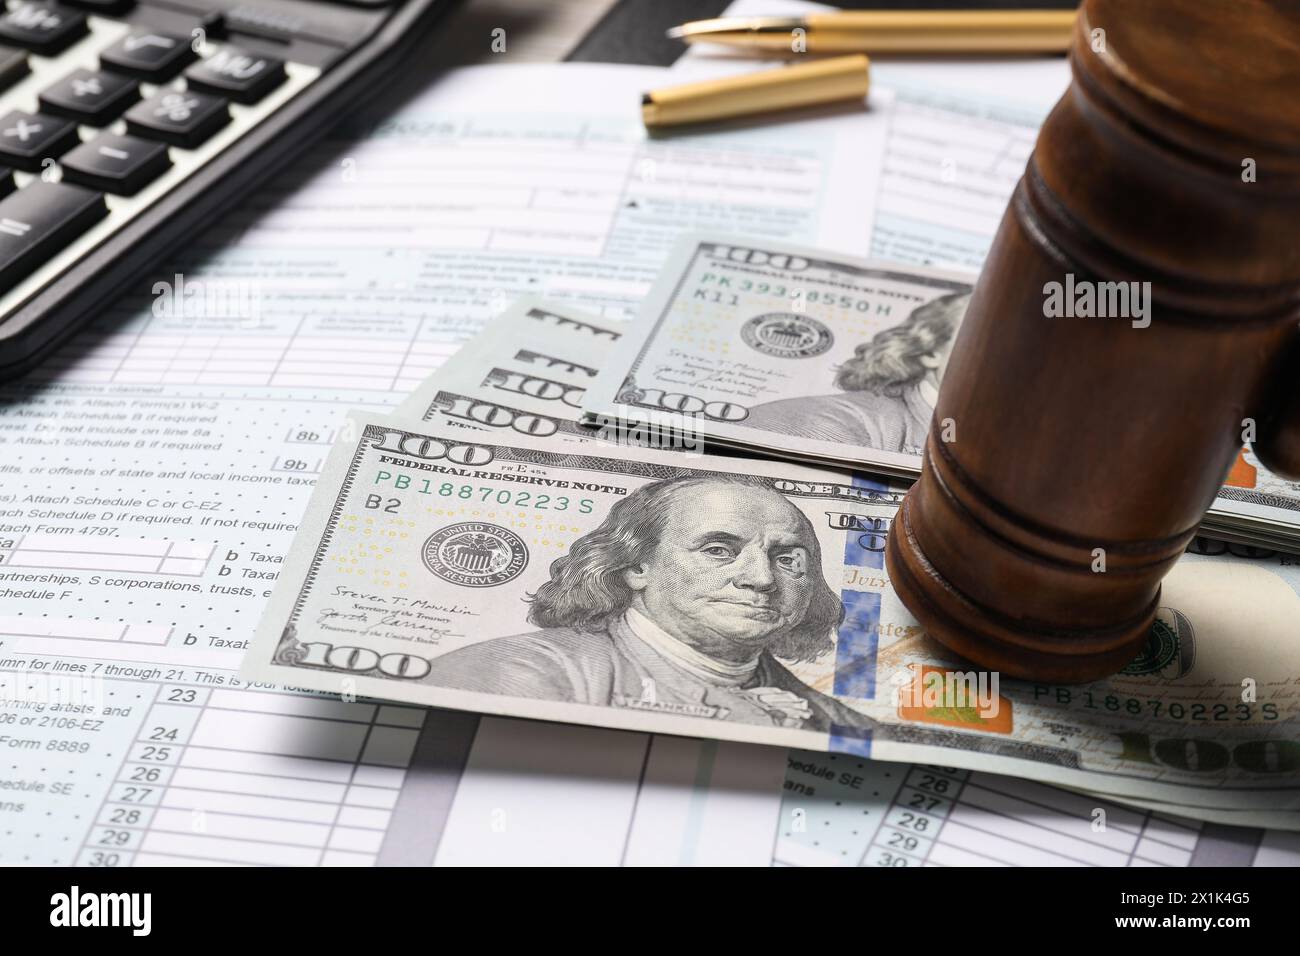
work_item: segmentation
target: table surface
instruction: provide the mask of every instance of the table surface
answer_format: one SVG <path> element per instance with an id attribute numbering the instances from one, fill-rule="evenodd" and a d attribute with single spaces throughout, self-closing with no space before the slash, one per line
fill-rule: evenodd
<path id="1" fill-rule="evenodd" d="M 503 59 L 509 62 L 544 62 L 562 59 L 618 0 L 463 0 L 446 18 L 434 46 L 432 60 L 444 66 L 468 65 Z M 503 54 L 492 52 L 493 32 L 496 28 L 505 30 L 506 50 Z"/>

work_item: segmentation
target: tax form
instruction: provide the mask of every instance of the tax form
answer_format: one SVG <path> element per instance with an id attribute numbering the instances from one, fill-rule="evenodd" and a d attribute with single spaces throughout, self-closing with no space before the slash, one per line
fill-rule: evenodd
<path id="1" fill-rule="evenodd" d="M 1069 85 L 1069 67 L 1064 57 L 958 58 L 946 59 L 895 57 L 871 58 L 872 89 L 888 88 L 892 99 L 880 101 L 889 118 L 869 255 L 901 262 L 975 271 L 979 270 L 1008 200 L 1026 164 L 1044 118 Z M 763 66 L 740 50 L 698 44 L 689 48 L 672 68 L 694 74 L 705 68 L 718 72 L 747 72 Z M 834 10 L 825 5 L 794 0 L 737 0 L 726 9 L 725 16 L 798 15 Z"/>
<path id="2" fill-rule="evenodd" d="M 868 240 L 885 127 L 877 114 L 861 109 L 774 128 L 740 128 L 648 139 L 639 120 L 640 92 L 665 82 L 665 71 L 632 67 L 499 65 L 457 71 L 386 119 L 341 131 L 307 167 L 275 180 L 25 381 L 4 387 L 0 409 L 0 864 L 171 865 L 518 863 L 771 863 L 785 756 L 778 751 L 446 713 L 247 685 L 233 675 L 345 408 L 390 408 L 514 296 L 533 291 L 615 318 L 630 314 L 681 229 L 720 228 L 862 252 Z"/>
<path id="3" fill-rule="evenodd" d="M 852 756 L 790 751 L 773 863 L 786 866 L 864 866 L 892 868 L 950 866 L 1188 867 L 1193 866 L 1293 866 L 1300 862 L 1300 834 L 1220 825 L 1140 809 L 1022 779 L 942 767 L 873 762 Z"/>

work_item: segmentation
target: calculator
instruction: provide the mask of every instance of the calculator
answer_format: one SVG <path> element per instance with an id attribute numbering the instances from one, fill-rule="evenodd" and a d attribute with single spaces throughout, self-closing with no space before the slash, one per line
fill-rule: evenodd
<path id="1" fill-rule="evenodd" d="M 72 0 L 55 3 L 15 0 L 0 8 L 0 380 L 22 375 L 182 242 L 283 166 L 421 52 L 450 0 L 355 0 L 347 3 L 312 0 Z"/>

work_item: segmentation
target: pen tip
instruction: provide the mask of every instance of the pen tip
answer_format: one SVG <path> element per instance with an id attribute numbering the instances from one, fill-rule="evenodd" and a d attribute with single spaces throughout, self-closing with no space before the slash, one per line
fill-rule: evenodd
<path id="1" fill-rule="evenodd" d="M 668 29 L 665 34 L 668 39 L 682 39 L 688 34 L 685 28 L 681 26 L 675 26 Z"/>

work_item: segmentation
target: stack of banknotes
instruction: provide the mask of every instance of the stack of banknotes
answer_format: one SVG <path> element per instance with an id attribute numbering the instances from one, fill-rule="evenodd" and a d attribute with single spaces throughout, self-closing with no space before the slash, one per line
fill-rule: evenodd
<path id="1" fill-rule="evenodd" d="M 390 415 L 354 411 L 339 433 L 243 667 L 244 676 L 295 687 L 496 714 L 767 744 L 1003 773 L 1214 822 L 1300 830 L 1300 558 L 1200 537 L 1167 579 L 1148 646 L 1123 672 L 1087 685 L 1036 684 L 975 670 L 930 639 L 894 595 L 883 559 L 885 538 L 920 453 L 946 358 L 971 290 L 971 278 L 750 241 L 694 236 L 679 244 L 635 322 L 609 321 L 561 304 L 522 300 L 493 322 Z M 1246 454 L 1206 525 L 1258 543 L 1290 540 L 1300 491 L 1270 476 Z"/>

